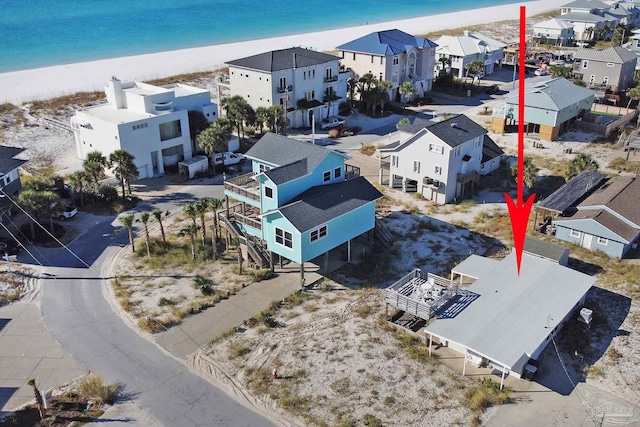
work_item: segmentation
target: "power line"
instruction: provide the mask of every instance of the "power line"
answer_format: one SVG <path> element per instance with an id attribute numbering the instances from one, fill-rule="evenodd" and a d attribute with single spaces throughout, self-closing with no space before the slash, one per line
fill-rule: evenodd
<path id="1" fill-rule="evenodd" d="M 13 235 L 13 234 L 6 226 L 2 221 L 0 221 L 0 225 L 4 228 L 15 241 L 19 243 L 18 239 Z M 22 245 L 26 252 L 42 267 L 44 267 L 42 263 L 23 245 Z"/>
<path id="2" fill-rule="evenodd" d="M 69 248 L 64 244 L 50 232 L 21 206 L 15 200 L 5 193 L 1 187 L 0 192 L 6 197 L 24 213 L 29 218 L 43 230 L 52 238 L 66 250 L 77 259 L 85 266 L 89 269 L 92 267 L 89 265 Z"/>

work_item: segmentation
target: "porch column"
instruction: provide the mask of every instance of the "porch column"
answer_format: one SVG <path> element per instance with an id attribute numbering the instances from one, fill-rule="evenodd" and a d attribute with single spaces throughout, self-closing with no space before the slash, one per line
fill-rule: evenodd
<path id="1" fill-rule="evenodd" d="M 433 336 L 430 332 L 429 337 L 429 355 L 431 358 L 432 352 L 432 346 Z"/>
<path id="2" fill-rule="evenodd" d="M 241 205 L 241 213 L 244 217 L 245 215 L 245 209 L 246 207 L 245 202 L 242 202 Z"/>
<path id="3" fill-rule="evenodd" d="M 348 243 L 348 251 L 347 262 L 351 262 L 351 239 L 349 239 L 347 243 Z"/>
<path id="4" fill-rule="evenodd" d="M 402 179 L 402 191 L 405 192 L 406 192 L 406 179 L 404 176 Z"/>
<path id="5" fill-rule="evenodd" d="M 226 217 L 228 218 L 230 217 L 229 208 L 229 198 L 226 194 L 225 197 L 225 201 L 226 213 Z"/>
<path id="6" fill-rule="evenodd" d="M 506 368 L 507 370 L 506 366 L 503 365 L 503 370 L 501 379 L 500 390 L 503 390 L 504 380 L 505 378 Z"/>
<path id="7" fill-rule="evenodd" d="M 272 251 L 269 251 L 269 257 L 270 269 L 273 274 L 275 268 L 274 264 L 275 264 L 274 260 L 274 256 Z"/>
<path id="8" fill-rule="evenodd" d="M 379 185 L 382 185 L 383 183 L 383 170 L 381 166 L 379 168 Z"/>
<path id="9" fill-rule="evenodd" d="M 329 251 L 326 251 L 324 255 L 324 269 L 325 275 L 328 274 L 329 270 Z"/>
<path id="10" fill-rule="evenodd" d="M 304 270 L 304 263 L 303 261 L 300 265 L 300 275 L 301 287 L 303 290 L 305 285 Z"/>
<path id="11" fill-rule="evenodd" d="M 389 188 L 393 188 L 394 174 L 393 174 L 390 169 L 389 181 L 388 184 Z"/>
<path id="12" fill-rule="evenodd" d="M 463 364 L 463 370 L 462 375 L 465 376 L 466 372 L 466 366 L 467 354 L 468 350 L 466 347 L 465 350 Z"/>
<path id="13" fill-rule="evenodd" d="M 280 268 L 283 269 L 283 257 L 282 255 L 278 255 L 279 259 Z"/>

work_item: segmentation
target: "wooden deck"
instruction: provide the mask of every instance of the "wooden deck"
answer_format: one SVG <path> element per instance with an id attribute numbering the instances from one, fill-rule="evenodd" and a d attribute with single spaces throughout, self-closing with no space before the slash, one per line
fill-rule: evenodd
<path id="1" fill-rule="evenodd" d="M 452 281 L 430 273 L 426 273 L 417 268 L 386 289 L 385 294 L 385 302 L 395 308 L 425 320 L 428 320 L 435 315 L 436 311 L 445 305 L 450 299 L 456 295 L 458 291 L 457 284 Z"/>
<path id="2" fill-rule="evenodd" d="M 259 201 L 261 197 L 259 183 L 252 178 L 256 175 L 252 173 L 242 175 L 232 179 L 227 179 L 224 183 L 224 189 L 244 197 L 250 200 Z"/>

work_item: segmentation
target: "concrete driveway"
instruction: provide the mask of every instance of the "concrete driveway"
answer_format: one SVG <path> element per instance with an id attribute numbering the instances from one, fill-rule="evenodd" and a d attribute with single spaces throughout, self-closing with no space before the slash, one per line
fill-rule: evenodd
<path id="1" fill-rule="evenodd" d="M 35 378 L 42 390 L 60 386 L 88 372 L 86 368 L 76 360 L 55 338 L 43 322 L 39 307 L 34 303 L 18 303 L 0 307 L 0 418 L 15 409 L 34 400 L 33 388 L 27 384 L 28 379 Z"/>

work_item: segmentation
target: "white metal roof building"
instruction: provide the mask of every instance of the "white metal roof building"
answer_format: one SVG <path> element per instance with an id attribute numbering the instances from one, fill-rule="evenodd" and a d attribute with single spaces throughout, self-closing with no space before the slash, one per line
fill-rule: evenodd
<path id="1" fill-rule="evenodd" d="M 543 350 L 563 324 L 584 301 L 587 292 L 595 282 L 595 278 L 563 266 L 556 262 L 524 252 L 522 258 L 521 273 L 517 274 L 515 252 L 499 262 L 473 255 L 455 268 L 452 272 L 471 277 L 480 277 L 467 288 L 463 303 L 454 297 L 436 313 L 436 319 L 425 328 L 425 332 L 431 339 L 438 338 L 441 344 L 465 354 L 465 362 L 478 363 L 483 362 L 503 371 L 503 376 L 509 373 L 519 378 L 530 359 L 537 359 Z M 447 315 L 453 311 L 455 315 Z"/>

